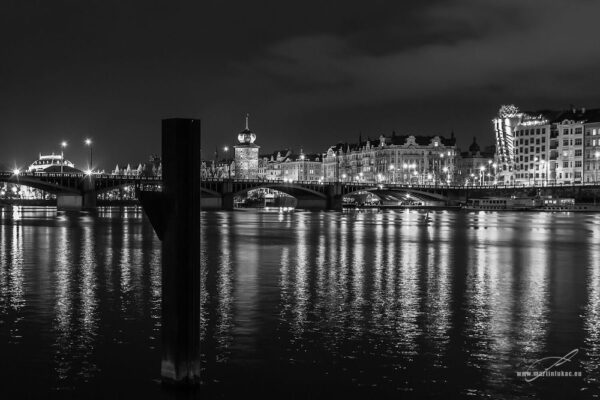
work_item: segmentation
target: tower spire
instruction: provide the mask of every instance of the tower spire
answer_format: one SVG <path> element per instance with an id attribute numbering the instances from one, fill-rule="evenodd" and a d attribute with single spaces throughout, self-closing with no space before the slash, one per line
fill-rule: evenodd
<path id="1" fill-rule="evenodd" d="M 249 117 L 249 113 L 246 113 L 245 125 L 245 129 L 248 130 L 249 128 L 249 122 L 248 124 Z"/>

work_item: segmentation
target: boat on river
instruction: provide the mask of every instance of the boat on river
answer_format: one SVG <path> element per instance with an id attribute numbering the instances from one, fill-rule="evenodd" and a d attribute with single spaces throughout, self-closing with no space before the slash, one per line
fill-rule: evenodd
<path id="1" fill-rule="evenodd" d="M 503 197 L 475 198 L 469 199 L 462 209 L 470 211 L 535 211 L 558 212 L 600 212 L 600 204 L 590 203 L 576 203 L 574 198 L 554 198 L 550 196 L 538 196 L 536 197 Z"/>

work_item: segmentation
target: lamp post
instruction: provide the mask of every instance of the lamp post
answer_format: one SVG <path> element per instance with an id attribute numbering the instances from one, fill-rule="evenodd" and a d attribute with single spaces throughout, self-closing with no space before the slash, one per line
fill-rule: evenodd
<path id="1" fill-rule="evenodd" d="M 231 164 L 228 163 L 229 146 L 225 146 L 223 149 L 225 152 L 226 153 L 225 162 L 227 166 L 228 176 L 229 179 L 231 179 Z"/>
<path id="2" fill-rule="evenodd" d="M 595 160 L 596 162 L 594 167 L 595 177 L 595 183 L 597 183 L 597 175 L 598 165 L 598 161 L 600 158 L 600 152 L 598 151 L 596 151 L 594 155 L 595 155 Z"/>
<path id="3" fill-rule="evenodd" d="M 392 176 L 391 183 L 395 183 L 395 177 L 394 175 L 395 171 L 395 167 L 392 163 L 389 167 L 389 171 L 391 171 Z"/>
<path id="4" fill-rule="evenodd" d="M 447 168 L 446 166 L 443 166 L 444 162 L 444 153 L 441 153 L 440 156 L 440 161 L 438 167 L 438 169 L 436 175 L 437 181 L 438 179 L 441 183 L 441 171 L 445 169 L 444 168 L 448 169 Z"/>
<path id="5" fill-rule="evenodd" d="M 540 170 L 543 171 L 542 174 L 542 185 L 545 186 L 547 185 L 547 180 L 546 165 L 546 161 L 542 159 L 543 160 L 540 160 L 541 167 Z"/>
<path id="6" fill-rule="evenodd" d="M 450 182 L 448 181 L 450 180 L 449 177 L 449 170 L 447 166 L 444 166 L 443 168 L 443 172 L 447 175 L 447 179 L 446 183 L 448 186 Z"/>
<path id="7" fill-rule="evenodd" d="M 494 162 L 492 165 L 494 169 L 494 183 L 497 184 L 497 163 Z"/>
<path id="8" fill-rule="evenodd" d="M 67 146 L 67 142 L 66 141 L 62 141 L 64 142 L 61 142 L 61 174 L 64 173 L 64 150 Z"/>
<path id="9" fill-rule="evenodd" d="M 90 152 L 89 157 L 89 166 L 88 170 L 93 172 L 93 152 L 92 141 L 90 138 L 86 138 L 88 139 L 85 139 L 85 145 L 89 147 Z"/>
<path id="10" fill-rule="evenodd" d="M 481 165 L 479 169 L 480 171 L 480 186 L 483 186 L 484 182 L 484 172 L 486 167 L 482 165 Z"/>
<path id="11" fill-rule="evenodd" d="M 333 154 L 333 156 L 335 160 L 336 166 L 335 175 L 335 180 L 336 182 L 340 182 L 340 160 L 338 156 L 337 158 L 337 154 Z M 304 157 L 303 155 L 302 157 Z"/>

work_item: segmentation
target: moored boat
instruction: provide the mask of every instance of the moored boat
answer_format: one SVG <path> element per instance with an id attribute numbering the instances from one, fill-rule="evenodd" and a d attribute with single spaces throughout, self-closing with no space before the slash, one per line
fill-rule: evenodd
<path id="1" fill-rule="evenodd" d="M 544 197 L 539 196 L 535 197 L 522 197 L 524 198 L 510 197 L 476 198 L 469 199 L 462 209 L 472 211 L 533 211 L 556 212 L 600 212 L 600 204 L 590 203 L 576 203 L 574 198 L 553 198 L 549 196 Z"/>

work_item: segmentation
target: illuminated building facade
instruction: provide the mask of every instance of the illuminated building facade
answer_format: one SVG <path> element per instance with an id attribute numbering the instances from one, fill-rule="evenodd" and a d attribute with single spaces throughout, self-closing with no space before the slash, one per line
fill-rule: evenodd
<path id="1" fill-rule="evenodd" d="M 234 146 L 235 150 L 235 156 L 234 160 L 235 166 L 235 172 L 231 175 L 238 179 L 257 179 L 259 176 L 259 152 L 260 146 L 255 144 L 256 136 L 248 127 L 248 114 L 246 117 L 246 125 L 244 130 L 238 134 L 238 144 Z"/>
<path id="2" fill-rule="evenodd" d="M 56 155 L 53 153 L 50 155 L 45 155 L 39 154 L 39 158 L 32 163 L 28 168 L 28 172 L 49 172 L 48 169 L 51 168 L 52 172 L 55 172 L 57 166 L 58 167 L 63 166 L 64 170 L 71 172 L 75 168 L 73 163 L 65 159 L 64 155 L 60 154 Z"/>
<path id="3" fill-rule="evenodd" d="M 323 177 L 323 169 L 322 156 L 318 154 L 306 154 L 301 150 L 299 155 L 294 154 L 288 149 L 276 151 L 270 155 L 264 155 L 259 158 L 259 178 L 267 180 L 302 181 L 322 181 Z"/>
<path id="4" fill-rule="evenodd" d="M 454 134 L 449 138 L 438 136 L 426 136 L 398 135 L 394 133 L 388 137 L 382 135 L 376 140 L 363 141 L 359 139 L 359 144 L 339 144 L 330 148 L 324 156 L 323 161 L 323 180 L 327 181 L 387 183 L 439 184 L 452 183 L 456 172 L 456 159 L 458 155 Z"/>
<path id="5" fill-rule="evenodd" d="M 594 136 L 599 135 L 600 110 L 572 109 L 563 111 L 545 110 L 533 112 L 520 112 L 514 105 L 501 107 L 497 118 L 493 119 L 496 135 L 496 141 L 499 170 L 499 183 L 521 185 L 566 184 L 575 184 L 594 181 L 599 166 L 600 152 L 600 144 Z"/>

